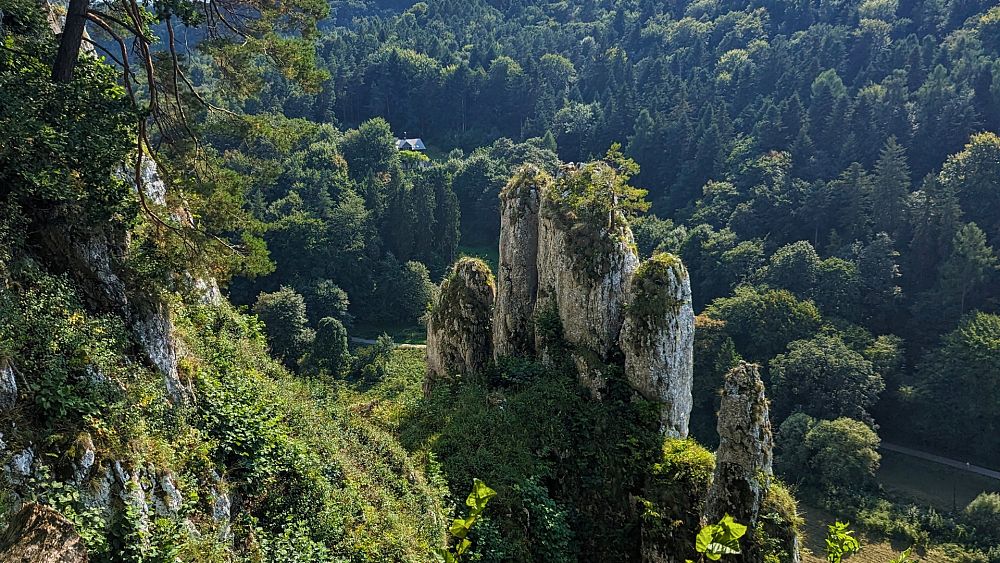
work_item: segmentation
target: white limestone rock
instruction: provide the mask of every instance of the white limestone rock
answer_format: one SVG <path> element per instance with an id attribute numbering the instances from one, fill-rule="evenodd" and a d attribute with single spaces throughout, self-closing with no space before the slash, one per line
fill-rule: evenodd
<path id="1" fill-rule="evenodd" d="M 621 336 L 621 345 L 625 358 L 625 374 L 629 384 L 646 399 L 659 404 L 661 409 L 661 431 L 666 435 L 677 438 L 687 438 L 692 401 L 694 329 L 695 321 L 688 273 L 678 257 L 667 254 L 658 254 L 641 265 L 631 279 L 629 287 L 629 301 Z"/>
<path id="2" fill-rule="evenodd" d="M 532 165 L 525 165 L 512 179 L 501 193 L 501 222 L 496 304 L 493 320 L 493 350 L 495 358 L 533 355 L 535 348 L 533 320 L 538 283 L 538 270 L 537 265 L 540 194 L 552 184 L 552 178 Z"/>

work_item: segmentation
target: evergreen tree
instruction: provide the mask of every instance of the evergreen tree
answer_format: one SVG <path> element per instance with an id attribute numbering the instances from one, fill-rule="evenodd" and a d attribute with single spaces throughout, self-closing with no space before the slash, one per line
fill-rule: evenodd
<path id="1" fill-rule="evenodd" d="M 897 236 L 905 216 L 907 198 L 910 192 L 909 168 L 905 156 L 905 149 L 897 143 L 895 138 L 891 136 L 882 150 L 875 168 L 872 190 L 872 198 L 873 226 L 875 231 L 887 233 L 891 236 Z"/>

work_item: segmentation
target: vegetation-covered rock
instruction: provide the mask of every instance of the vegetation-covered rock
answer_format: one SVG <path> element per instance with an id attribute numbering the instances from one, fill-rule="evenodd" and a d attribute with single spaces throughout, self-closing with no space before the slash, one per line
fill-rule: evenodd
<path id="1" fill-rule="evenodd" d="M 773 441 L 766 397 L 757 365 L 743 363 L 726 374 L 722 395 L 718 426 L 720 442 L 716 455 L 716 465 L 711 487 L 706 502 L 704 514 L 709 522 L 715 521 L 728 514 L 752 527 L 756 525 L 760 510 L 770 486 L 772 471 Z"/>
<path id="2" fill-rule="evenodd" d="M 442 283 L 439 294 L 429 313 L 427 323 L 427 380 L 425 388 L 428 392 L 435 381 L 462 376 L 480 375 L 492 359 L 492 330 L 491 326 L 496 289 L 494 277 L 488 266 L 481 260 L 473 258 L 462 258 L 454 265 L 450 274 Z"/>
<path id="3" fill-rule="evenodd" d="M 536 314 L 552 310 L 558 313 L 563 338 L 573 349 L 582 382 L 597 395 L 604 384 L 601 363 L 607 361 L 618 349 L 618 339 L 624 321 L 627 285 L 639 264 L 631 231 L 625 219 L 624 194 L 622 208 L 615 205 L 617 192 L 626 188 L 627 176 L 619 177 L 614 168 L 604 161 L 586 164 L 580 169 L 569 167 L 563 170 L 555 185 L 543 194 L 540 213 L 538 265 L 539 281 Z"/>
<path id="4" fill-rule="evenodd" d="M 692 405 L 692 397 L 695 319 L 691 303 L 690 281 L 686 270 L 677 257 L 666 254 L 658 254 L 640 265 L 633 275 L 627 288 L 628 302 L 620 340 L 624 358 L 625 375 L 631 386 L 642 394 L 644 398 L 661 406 L 661 431 L 672 437 L 686 438 Z"/>

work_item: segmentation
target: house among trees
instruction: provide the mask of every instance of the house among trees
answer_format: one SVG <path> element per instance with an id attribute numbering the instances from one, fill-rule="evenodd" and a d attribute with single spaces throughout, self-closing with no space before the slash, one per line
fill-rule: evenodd
<path id="1" fill-rule="evenodd" d="M 404 138 L 397 138 L 396 141 L 397 150 L 404 151 L 414 151 L 421 152 L 426 150 L 426 147 L 420 138 L 405 138 L 405 132 L 404 134 Z"/>

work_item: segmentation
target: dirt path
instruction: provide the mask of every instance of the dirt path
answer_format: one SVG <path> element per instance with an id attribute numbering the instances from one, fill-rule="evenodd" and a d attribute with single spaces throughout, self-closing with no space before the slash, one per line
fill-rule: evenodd
<path id="1" fill-rule="evenodd" d="M 396 344 L 395 347 L 401 349 L 426 349 L 426 344 L 411 344 L 403 343 L 401 344 Z M 351 342 L 359 344 L 368 345 L 372 345 L 376 344 L 376 340 L 372 339 L 367 339 L 356 337 L 350 337 Z"/>
<path id="2" fill-rule="evenodd" d="M 997 471 L 937 455 L 890 443 L 882 442 L 880 447 L 885 450 L 895 452 L 930 461 L 976 474 L 990 478 L 1000 480 L 1000 471 Z"/>

